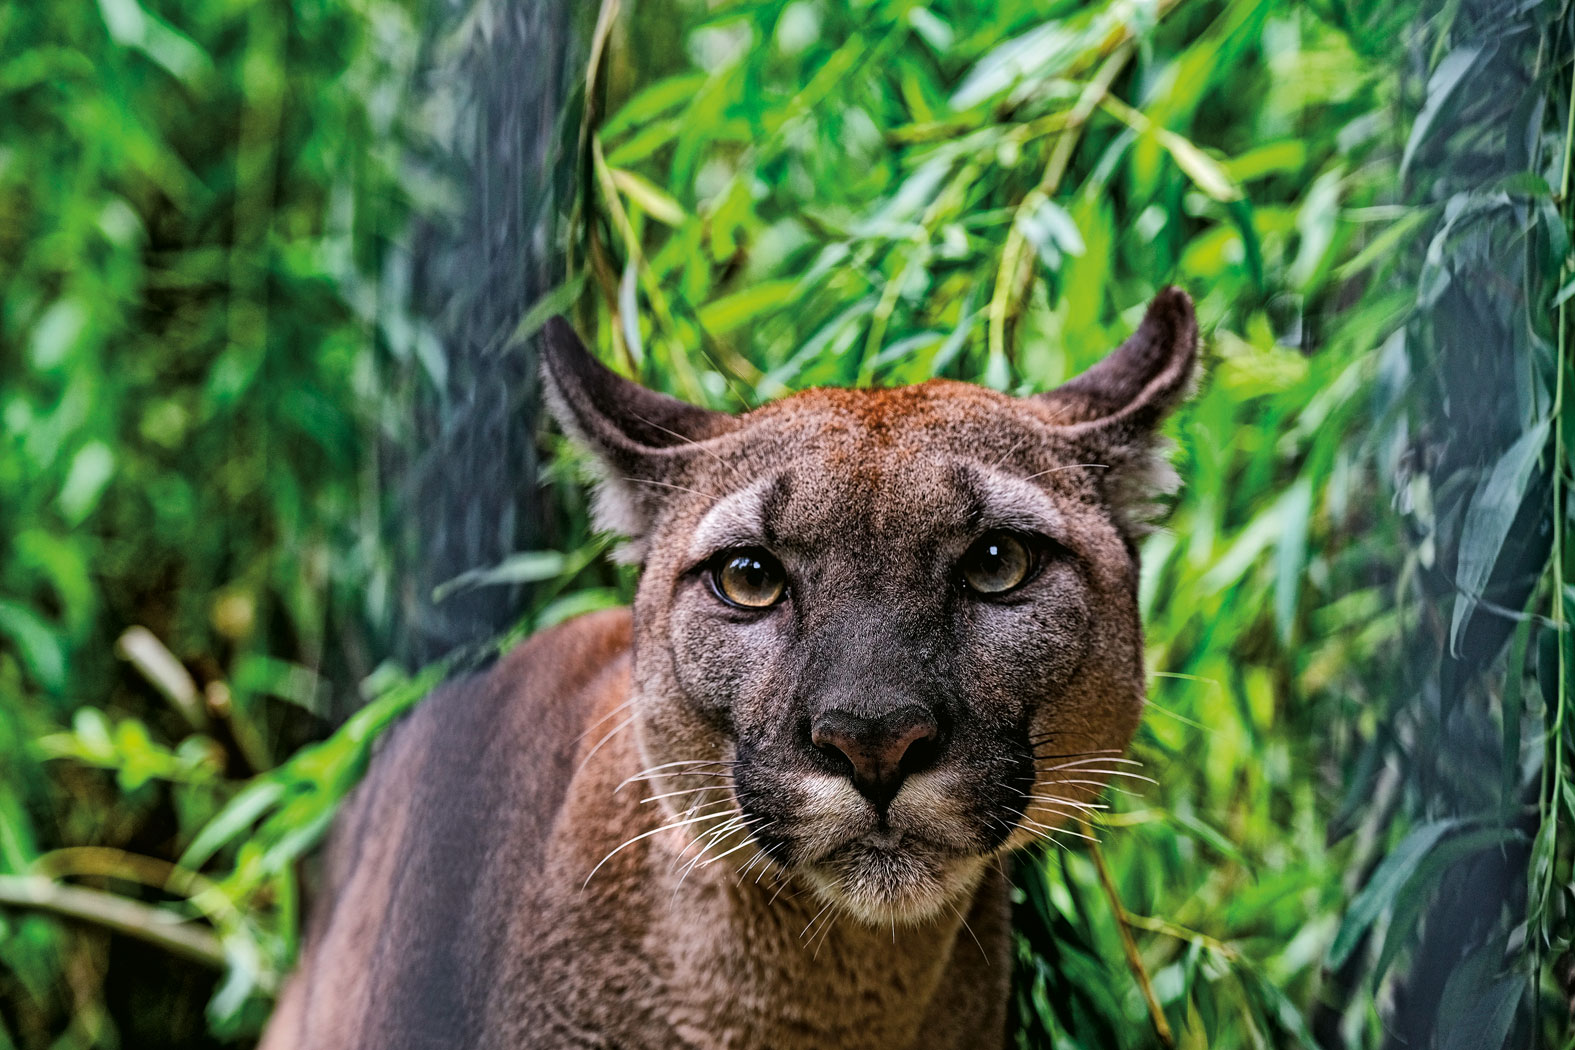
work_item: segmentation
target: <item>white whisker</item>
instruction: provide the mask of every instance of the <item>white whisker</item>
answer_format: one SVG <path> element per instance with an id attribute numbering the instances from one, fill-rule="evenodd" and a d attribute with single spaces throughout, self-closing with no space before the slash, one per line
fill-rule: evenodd
<path id="1" fill-rule="evenodd" d="M 727 790 L 727 785 L 709 785 L 701 787 L 671 791 L 647 797 L 640 800 L 642 804 L 653 802 L 661 799 L 684 795 Z"/>
<path id="2" fill-rule="evenodd" d="M 650 479 L 627 476 L 622 480 L 667 488 L 692 493 L 715 501 L 721 499 L 714 494 L 686 486 Z"/>
<path id="3" fill-rule="evenodd" d="M 1085 773 L 1139 780 L 1152 784 L 1158 784 L 1154 779 L 1128 770 L 1100 769 L 1088 768 L 1084 767 L 1073 771 L 1079 773 Z M 1057 782 L 1074 783 L 1087 783 L 1084 781 L 1062 780 L 1057 778 Z M 1046 770 L 1045 773 L 1054 773 L 1058 770 Z"/>
<path id="4" fill-rule="evenodd" d="M 809 931 L 826 911 L 833 907 L 834 902 L 828 901 L 822 907 L 811 919 L 801 932 L 800 936 L 801 944 L 805 936 Z"/>
<path id="5" fill-rule="evenodd" d="M 1102 762 L 1124 765 L 1142 766 L 1141 762 L 1135 759 L 1102 757 L 1088 757 L 1046 768 L 1049 771 L 1085 767 L 1093 763 Z"/>
<path id="6" fill-rule="evenodd" d="M 714 864 L 754 843 L 753 835 L 771 825 L 769 823 L 759 828 L 749 829 L 743 842 L 712 858 L 706 862 L 707 866 Z"/>
<path id="7" fill-rule="evenodd" d="M 622 781 L 614 790 L 615 792 L 632 782 L 643 779 L 650 779 L 657 775 L 673 776 L 689 774 L 673 773 L 659 773 L 659 771 L 681 766 L 726 766 L 731 767 L 734 763 L 723 760 L 716 760 L 683 760 L 666 763 L 641 770 Z"/>
<path id="8" fill-rule="evenodd" d="M 963 927 L 968 933 L 978 948 L 983 958 L 988 965 L 990 960 L 981 943 L 960 910 L 950 900 L 946 900 L 947 905 L 959 919 Z"/>
<path id="9" fill-rule="evenodd" d="M 1029 817 L 1023 812 L 1003 806 L 1009 812 L 1020 818 L 1020 826 L 1032 832 L 1037 828 L 1040 836 L 1052 841 L 1048 836 L 1064 834 L 1090 841 L 1098 841 L 1088 835 L 1063 828 L 1054 828 L 1036 821 Z"/>
<path id="10" fill-rule="evenodd" d="M 740 882 L 747 877 L 748 871 L 760 860 L 766 855 L 767 851 L 766 847 L 761 846 L 736 873 Z M 761 869 L 763 874 L 765 869 Z"/>
<path id="11" fill-rule="evenodd" d="M 632 714 L 609 731 L 586 755 L 576 770 L 576 775 L 583 770 L 590 761 L 609 740 L 620 731 L 633 724 L 637 716 Z"/>
<path id="12" fill-rule="evenodd" d="M 1082 811 L 1098 811 L 1110 809 L 1106 804 L 1087 803 L 1058 796 L 1037 796 L 1031 795 L 1025 797 L 1032 801 L 1047 804 L 1069 806 Z"/>
<path id="13" fill-rule="evenodd" d="M 673 830 L 702 821 L 719 820 L 729 816 L 726 812 L 692 817 L 668 823 L 635 836 L 627 840 L 605 856 L 591 871 L 582 884 L 582 890 L 586 887 L 591 879 L 605 863 L 628 846 L 663 831 Z"/>
<path id="14" fill-rule="evenodd" d="M 631 698 L 623 703 L 618 705 L 589 725 L 585 731 L 576 738 L 576 742 L 578 742 L 591 734 L 596 728 L 621 711 L 625 710 L 635 703 L 635 698 Z"/>
<path id="15" fill-rule="evenodd" d="M 1073 463 L 1055 467 L 1027 476 L 1023 480 L 1032 480 L 1038 477 L 1061 471 L 1079 468 L 1090 468 L 1109 469 L 1109 464 L 1093 463 Z"/>

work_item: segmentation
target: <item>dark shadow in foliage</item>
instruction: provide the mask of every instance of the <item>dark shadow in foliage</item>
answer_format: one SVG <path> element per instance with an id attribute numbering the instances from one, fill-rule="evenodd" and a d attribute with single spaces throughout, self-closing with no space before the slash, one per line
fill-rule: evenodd
<path id="1" fill-rule="evenodd" d="M 571 84 L 582 65 L 578 7 L 560 0 L 507 0 L 488 15 L 492 33 L 467 28 L 473 12 L 464 4 L 434 30 L 435 41 L 463 32 L 459 55 L 439 62 L 434 72 L 454 100 L 458 149 L 452 158 L 464 211 L 452 225 L 431 224 L 416 238 L 414 288 L 418 310 L 431 320 L 442 345 L 444 375 L 440 394 L 420 388 L 413 447 L 396 451 L 388 473 L 399 494 L 404 529 L 400 567 L 402 626 L 394 653 L 405 665 L 420 666 L 462 647 L 488 643 L 516 621 L 523 599 L 520 586 L 474 586 L 433 598 L 436 587 L 464 573 L 497 565 L 514 552 L 541 547 L 546 526 L 537 490 L 536 434 L 540 407 L 533 342 L 516 338 L 516 328 L 533 303 L 564 278 L 556 225 L 576 172 Z"/>

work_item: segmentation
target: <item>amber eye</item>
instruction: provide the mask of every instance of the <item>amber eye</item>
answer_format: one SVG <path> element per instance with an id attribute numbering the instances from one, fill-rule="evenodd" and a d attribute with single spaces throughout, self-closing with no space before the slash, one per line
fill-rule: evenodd
<path id="1" fill-rule="evenodd" d="M 987 595 L 998 595 L 1012 590 L 1026 581 L 1034 565 L 1033 553 L 1023 540 L 1009 533 L 997 531 L 986 534 L 972 545 L 962 559 L 960 567 L 964 582 L 974 592 Z"/>
<path id="2" fill-rule="evenodd" d="M 724 552 L 716 561 L 712 573 L 713 586 L 717 594 L 728 603 L 742 608 L 761 609 L 771 606 L 781 599 L 786 589 L 785 574 L 779 562 L 768 553 L 754 548 Z"/>

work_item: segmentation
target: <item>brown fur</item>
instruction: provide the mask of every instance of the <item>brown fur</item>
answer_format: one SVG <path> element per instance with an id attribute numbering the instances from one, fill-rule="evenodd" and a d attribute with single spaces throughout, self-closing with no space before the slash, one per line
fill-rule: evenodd
<path id="1" fill-rule="evenodd" d="M 586 616 L 534 638 L 481 678 L 444 688 L 397 728 L 341 819 L 328 860 L 335 896 L 317 913 L 305 953 L 264 1041 L 265 1049 L 342 1047 L 935 1048 L 1002 1045 L 1010 964 L 1005 854 L 1054 832 L 1095 796 L 1138 722 L 1144 690 L 1133 537 L 1155 476 L 1155 426 L 1189 387 L 1197 335 L 1186 296 L 1165 291 L 1134 338 L 1100 366 L 1055 393 L 1022 400 L 944 380 L 896 390 L 811 390 L 736 418 L 706 412 L 636 387 L 599 367 L 561 325 L 550 328 L 545 370 L 558 418 L 607 464 L 599 515 L 627 536 L 643 571 L 634 609 Z M 912 768 L 888 802 L 861 795 L 835 752 L 809 743 L 809 726 L 829 716 L 871 726 L 918 709 L 937 726 L 935 755 Z M 984 531 L 1044 536 L 1043 569 L 1011 595 L 985 600 L 956 584 L 956 564 Z M 706 569 L 719 550 L 766 549 L 785 566 L 790 586 L 779 605 L 754 613 L 727 607 L 713 592 Z"/>

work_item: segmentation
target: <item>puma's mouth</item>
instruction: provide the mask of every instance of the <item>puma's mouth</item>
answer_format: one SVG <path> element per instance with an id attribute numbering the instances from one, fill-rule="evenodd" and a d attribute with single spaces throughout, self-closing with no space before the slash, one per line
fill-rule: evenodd
<path id="1" fill-rule="evenodd" d="M 877 850 L 895 850 L 901 846 L 906 837 L 900 831 L 887 827 L 874 830 L 862 836 L 858 843 Z"/>
<path id="2" fill-rule="evenodd" d="M 804 868 L 809 881 L 826 898 L 837 903 L 864 921 L 878 925 L 921 922 L 945 913 L 947 906 L 973 888 L 986 858 L 947 851 L 889 828 L 867 833 L 829 852 Z"/>
<path id="3" fill-rule="evenodd" d="M 983 823 L 954 792 L 923 774 L 910 779 L 892 805 L 877 812 L 844 777 L 802 778 L 789 798 L 753 790 L 746 776 L 739 801 L 747 819 L 761 828 L 757 836 L 769 857 L 812 887 L 822 900 L 874 925 L 921 922 L 945 914 L 970 892 L 1002 841 L 972 830 Z"/>

